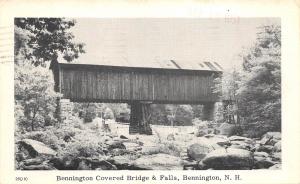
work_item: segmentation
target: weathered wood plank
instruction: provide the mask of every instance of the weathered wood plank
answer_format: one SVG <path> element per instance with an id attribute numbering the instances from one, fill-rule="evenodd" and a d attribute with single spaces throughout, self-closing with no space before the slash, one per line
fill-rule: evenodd
<path id="1" fill-rule="evenodd" d="M 86 70 L 78 68 L 76 69 L 64 69 L 60 70 L 59 74 L 61 78 L 59 86 L 64 96 L 73 99 L 77 99 L 82 101 L 86 100 L 111 101 L 118 101 L 129 102 L 133 100 L 140 100 L 168 103 L 192 103 L 208 101 L 214 101 L 218 100 L 218 96 L 212 92 L 214 76 L 206 74 L 201 75 L 198 73 L 189 73 L 178 74 L 171 72 L 160 73 L 158 72 L 152 72 L 144 73 L 140 71 L 129 71 L 101 69 L 95 70 Z"/>

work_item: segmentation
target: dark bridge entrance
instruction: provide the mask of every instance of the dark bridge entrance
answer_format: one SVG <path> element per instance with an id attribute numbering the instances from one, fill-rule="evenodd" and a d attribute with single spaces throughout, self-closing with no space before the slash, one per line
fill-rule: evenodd
<path id="1" fill-rule="evenodd" d="M 63 94 L 63 98 L 69 99 L 74 102 L 88 102 L 111 103 L 127 103 L 131 105 L 130 128 L 130 133 L 141 133 L 148 134 L 152 132 L 149 125 L 150 111 L 150 103 L 181 104 L 203 104 L 206 119 L 213 119 L 212 114 L 214 105 L 219 99 L 218 94 L 213 93 L 212 88 L 214 84 L 213 80 L 222 73 L 222 68 L 216 63 L 205 62 L 201 63 L 191 63 L 187 64 L 172 60 L 161 62 L 146 63 L 147 67 L 125 63 L 118 63 L 114 65 L 104 65 L 100 62 L 91 64 L 69 63 L 65 63 L 64 61 L 52 62 L 51 67 L 54 75 L 55 85 L 55 90 Z"/>

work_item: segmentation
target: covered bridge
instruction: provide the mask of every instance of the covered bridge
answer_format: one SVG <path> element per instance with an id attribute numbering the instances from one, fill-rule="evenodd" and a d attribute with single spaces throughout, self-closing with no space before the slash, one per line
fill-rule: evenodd
<path id="1" fill-rule="evenodd" d="M 222 73 L 222 68 L 217 62 L 188 62 L 173 60 L 168 60 L 162 61 L 154 60 L 150 62 L 140 62 L 132 63 L 126 60 L 117 60 L 105 61 L 100 59 L 95 63 L 90 63 L 87 61 L 83 63 L 77 62 L 69 63 L 62 59 L 56 61 L 51 63 L 50 67 L 53 71 L 55 83 L 55 90 L 63 94 L 63 98 L 69 99 L 74 102 L 90 102 L 113 103 L 128 103 L 131 107 L 130 126 L 129 133 L 147 133 L 151 132 L 148 122 L 150 117 L 150 103 L 180 104 L 204 104 L 204 109 L 205 119 L 212 119 L 214 103 L 219 100 L 218 94 L 213 93 L 214 79 Z"/>

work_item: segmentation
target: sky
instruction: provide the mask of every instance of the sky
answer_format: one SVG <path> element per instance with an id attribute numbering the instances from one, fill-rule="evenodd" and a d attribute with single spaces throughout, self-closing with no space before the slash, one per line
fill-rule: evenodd
<path id="1" fill-rule="evenodd" d="M 76 24 L 71 30 L 75 36 L 76 41 L 85 43 L 85 47 L 86 53 L 80 56 L 77 62 L 88 63 L 102 62 L 107 63 L 124 60 L 144 65 L 148 62 L 155 60 L 163 61 L 166 60 L 172 60 L 186 63 L 191 62 L 202 62 L 206 61 L 219 63 L 225 70 L 240 67 L 242 62 L 241 53 L 248 50 L 255 42 L 257 33 L 262 25 L 280 24 L 280 19 L 272 18 L 242 18 L 238 19 L 212 18 L 125 18 L 107 18 L 103 19 L 95 18 L 84 18 L 80 19 L 76 19 Z"/>

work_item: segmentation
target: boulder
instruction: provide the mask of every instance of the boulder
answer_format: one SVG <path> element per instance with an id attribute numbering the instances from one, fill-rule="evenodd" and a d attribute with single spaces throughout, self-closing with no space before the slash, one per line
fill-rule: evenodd
<path id="1" fill-rule="evenodd" d="M 21 152 L 17 152 L 15 155 L 16 162 L 17 161 L 19 162 L 25 159 L 26 158 L 26 154 L 25 154 Z"/>
<path id="2" fill-rule="evenodd" d="M 183 169 L 184 170 L 197 170 L 198 168 L 198 161 L 194 161 L 184 160 L 182 161 Z"/>
<path id="3" fill-rule="evenodd" d="M 267 133 L 263 135 L 261 140 L 260 143 L 264 145 L 274 145 L 279 141 L 281 140 L 281 132 L 267 132 Z"/>
<path id="4" fill-rule="evenodd" d="M 279 141 L 276 143 L 275 144 L 272 151 L 275 152 L 281 152 L 281 141 Z"/>
<path id="5" fill-rule="evenodd" d="M 87 160 L 80 160 L 78 165 L 77 170 L 92 170 L 91 165 Z"/>
<path id="6" fill-rule="evenodd" d="M 265 157 L 265 158 L 269 157 L 269 154 L 265 152 L 254 152 L 254 157 Z"/>
<path id="7" fill-rule="evenodd" d="M 175 137 L 174 134 L 168 134 L 167 136 L 167 140 L 170 141 L 175 141 Z"/>
<path id="8" fill-rule="evenodd" d="M 33 165 L 25 166 L 24 165 L 23 170 L 55 170 L 55 168 L 50 165 L 46 164 L 41 164 L 39 165 Z"/>
<path id="9" fill-rule="evenodd" d="M 35 157 L 39 155 L 53 156 L 57 154 L 56 151 L 55 151 L 47 146 L 43 143 L 35 140 L 29 139 L 24 139 L 18 143 L 22 146 L 29 152 L 30 156 Z"/>
<path id="10" fill-rule="evenodd" d="M 266 138 L 271 137 L 274 139 L 281 140 L 281 132 L 267 132 L 266 135 L 265 133 L 263 137 L 268 137 Z"/>
<path id="11" fill-rule="evenodd" d="M 110 162 L 117 167 L 118 170 L 134 170 L 139 169 L 134 167 L 133 162 L 133 161 L 138 158 L 133 158 L 129 155 L 124 155 L 120 156 L 117 156 L 113 157 L 111 161 Z"/>
<path id="12" fill-rule="evenodd" d="M 73 156 L 66 156 L 68 157 L 63 157 L 62 161 L 63 161 L 64 166 L 64 170 L 76 170 L 78 167 L 80 161 L 82 161 L 78 158 L 74 158 Z"/>
<path id="13" fill-rule="evenodd" d="M 113 141 L 117 141 L 121 142 L 125 140 L 126 139 L 120 139 L 122 138 L 115 136 L 117 137 L 112 137 L 111 141 L 112 140 Z"/>
<path id="14" fill-rule="evenodd" d="M 269 145 L 259 145 L 256 149 L 257 152 L 264 152 L 271 153 L 273 149 L 273 146 Z"/>
<path id="15" fill-rule="evenodd" d="M 125 145 L 120 141 L 108 141 L 105 143 L 107 146 L 107 148 L 109 151 L 117 148 L 120 149 L 126 149 Z"/>
<path id="16" fill-rule="evenodd" d="M 120 135 L 120 139 L 128 139 L 126 136 L 122 135 Z"/>
<path id="17" fill-rule="evenodd" d="M 227 137 L 214 136 L 216 137 L 212 137 L 208 139 L 208 140 L 214 144 L 215 146 L 215 144 L 220 146 L 227 147 L 225 146 L 230 146 L 231 144 L 231 143 Z"/>
<path id="18" fill-rule="evenodd" d="M 205 129 L 209 128 L 209 123 L 207 121 L 203 121 L 198 119 L 195 119 L 192 123 L 199 129 Z"/>
<path id="19" fill-rule="evenodd" d="M 49 163 L 53 165 L 56 169 L 61 170 L 77 170 L 78 167 L 81 160 L 80 158 L 76 158 L 70 155 L 62 157 L 55 157 L 51 159 L 50 159 Z"/>
<path id="20" fill-rule="evenodd" d="M 223 135 L 219 135 L 213 134 L 215 136 L 212 137 L 219 138 L 229 140 L 227 136 Z M 208 134 L 211 135 L 212 135 L 212 134 Z M 208 136 L 208 138 L 209 138 L 209 137 Z"/>
<path id="21" fill-rule="evenodd" d="M 243 149 L 247 150 L 251 150 L 253 146 L 252 145 L 247 143 L 243 141 L 231 141 L 231 148 Z"/>
<path id="22" fill-rule="evenodd" d="M 53 158 L 48 162 L 51 163 L 53 166 L 54 167 L 59 170 L 65 170 L 65 167 L 63 159 L 59 157 L 55 157 Z"/>
<path id="23" fill-rule="evenodd" d="M 273 161 L 277 161 L 281 162 L 281 152 L 274 152 L 271 156 L 271 157 Z"/>
<path id="24" fill-rule="evenodd" d="M 230 136 L 228 139 L 231 141 L 242 141 L 249 144 L 253 144 L 255 142 L 251 139 L 246 137 L 238 136 Z"/>
<path id="25" fill-rule="evenodd" d="M 131 152 L 131 151 L 124 149 L 116 148 L 112 150 L 110 150 L 110 154 L 113 156 L 117 156 L 119 155 L 130 154 Z"/>
<path id="26" fill-rule="evenodd" d="M 43 163 L 44 159 L 40 158 L 34 158 L 32 159 L 27 159 L 22 161 L 22 162 L 25 166 L 34 165 L 38 165 L 42 163 Z"/>
<path id="27" fill-rule="evenodd" d="M 277 170 L 281 169 L 281 164 L 276 164 L 270 167 L 268 168 L 271 170 Z"/>
<path id="28" fill-rule="evenodd" d="M 77 169 L 78 170 L 115 170 L 117 169 L 115 165 L 112 164 L 108 161 L 102 158 L 92 158 L 78 157 L 79 163 Z"/>
<path id="29" fill-rule="evenodd" d="M 124 165 L 128 165 L 131 164 L 132 161 L 126 156 L 125 155 L 123 156 L 117 156 L 113 157 L 112 162 L 114 164 L 118 166 L 120 165 L 120 166 Z"/>
<path id="30" fill-rule="evenodd" d="M 208 134 L 204 135 L 205 138 L 209 138 L 207 139 L 217 136 L 215 134 Z"/>
<path id="31" fill-rule="evenodd" d="M 246 169 L 250 169 L 253 167 L 254 161 L 253 154 L 252 156 L 251 152 L 243 149 L 239 149 L 229 148 L 227 149 L 222 148 L 215 150 L 206 155 L 205 159 L 204 157 L 203 159 L 199 165 L 200 168 L 204 168 L 208 169 L 209 168 L 221 170 L 229 170 Z"/>
<path id="32" fill-rule="evenodd" d="M 255 161 L 254 165 L 254 169 L 266 169 L 274 165 L 275 163 L 272 161 L 268 159 L 262 159 L 264 160 Z"/>
<path id="33" fill-rule="evenodd" d="M 105 160 L 99 160 L 101 161 L 91 162 L 92 169 L 95 170 L 117 170 L 117 167 L 109 162 Z"/>
<path id="34" fill-rule="evenodd" d="M 113 138 L 107 135 L 105 135 L 102 137 L 101 138 L 103 142 L 112 141 Z"/>
<path id="35" fill-rule="evenodd" d="M 261 169 L 268 168 L 274 165 L 275 164 L 270 157 L 266 157 L 254 156 L 254 168 L 257 169 Z"/>
<path id="36" fill-rule="evenodd" d="M 201 137 L 209 133 L 209 131 L 208 122 L 204 121 L 200 121 L 200 120 L 196 122 L 196 128 L 194 133 L 196 137 Z"/>
<path id="37" fill-rule="evenodd" d="M 146 155 L 142 156 L 134 161 L 133 164 L 135 168 L 147 170 L 181 170 L 183 169 L 182 162 L 180 158 L 181 157 L 171 156 L 173 155 L 159 153 L 159 154 L 150 155 Z"/>
<path id="38" fill-rule="evenodd" d="M 215 149 L 209 144 L 201 143 L 195 143 L 193 144 L 189 146 L 188 146 L 187 150 L 187 154 L 189 158 L 194 160 L 199 161 L 203 159 L 207 154 L 213 150 Z"/>
<path id="39" fill-rule="evenodd" d="M 198 130 L 195 132 L 195 136 L 198 137 L 202 137 L 206 135 L 208 133 L 204 130 L 200 130 L 202 129 Z"/>
<path id="40" fill-rule="evenodd" d="M 147 146 L 143 146 L 141 152 L 142 154 L 147 155 L 156 154 L 160 152 L 160 147 L 157 145 L 145 145 Z"/>
<path id="41" fill-rule="evenodd" d="M 219 130 L 221 135 L 224 135 L 229 136 L 233 135 L 236 129 L 236 125 L 227 123 L 222 123 L 218 129 Z"/>
<path id="42" fill-rule="evenodd" d="M 130 142 L 124 142 L 123 145 L 125 146 L 126 150 L 131 151 L 137 151 L 142 149 L 140 145 L 136 143 Z"/>
<path id="43" fill-rule="evenodd" d="M 195 138 L 189 141 L 191 143 L 189 144 L 198 143 L 213 147 L 213 149 L 217 149 L 221 147 L 218 143 L 225 142 L 229 141 L 227 140 L 222 139 L 224 138 L 216 137 L 209 138 L 201 137 L 193 137 Z"/>

